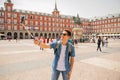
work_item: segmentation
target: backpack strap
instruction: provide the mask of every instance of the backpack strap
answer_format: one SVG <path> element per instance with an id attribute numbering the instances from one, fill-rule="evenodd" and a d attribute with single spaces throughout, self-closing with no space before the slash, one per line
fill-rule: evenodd
<path id="1" fill-rule="evenodd" d="M 71 51 L 71 46 L 72 46 L 69 42 L 68 45 L 68 52 L 70 55 Z"/>
<path id="2" fill-rule="evenodd" d="M 57 50 L 59 47 L 61 43 L 59 42 L 58 41 L 54 48 L 54 55 L 57 51 Z"/>
<path id="3" fill-rule="evenodd" d="M 68 44 L 68 60 L 69 62 L 69 58 L 71 53 L 71 48 L 72 46 L 69 42 Z"/>
<path id="4" fill-rule="evenodd" d="M 55 55 L 57 51 L 60 46 L 61 42 L 57 42 L 57 43 L 54 48 L 54 53 Z M 69 59 L 71 51 L 72 44 L 68 43 L 68 62 L 69 60 Z"/>

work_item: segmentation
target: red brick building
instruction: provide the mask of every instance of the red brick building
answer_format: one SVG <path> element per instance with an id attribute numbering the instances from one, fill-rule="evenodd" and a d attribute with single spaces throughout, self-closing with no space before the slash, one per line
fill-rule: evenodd
<path id="1" fill-rule="evenodd" d="M 17 37 L 22 39 L 25 38 L 30 38 L 30 36 L 26 31 L 24 28 L 25 27 L 22 27 L 20 23 L 21 17 L 25 16 L 25 24 L 27 29 L 30 30 L 31 34 L 33 34 L 33 36 L 40 36 L 47 37 L 51 37 L 55 38 L 59 36 L 61 32 L 65 29 L 68 29 L 72 31 L 72 27 L 74 26 L 74 22 L 72 18 L 72 16 L 60 15 L 60 13 L 57 8 L 57 6 L 55 3 L 55 8 L 53 12 L 52 13 L 52 14 L 43 13 L 39 12 L 35 12 L 26 10 L 21 10 L 13 9 L 13 4 L 10 0 L 6 0 L 8 1 L 4 3 L 4 7 L 6 8 L 0 8 L 0 33 L 2 33 L 8 36 L 11 36 L 13 39 Z"/>
<path id="2" fill-rule="evenodd" d="M 99 34 L 120 34 L 120 13 L 119 15 L 115 15 L 102 18 L 98 18 L 90 20 L 91 19 L 80 18 L 82 25 L 81 26 L 74 24 L 73 16 L 63 15 L 61 15 L 57 8 L 57 6 L 55 3 L 55 7 L 52 13 L 53 14 L 50 14 L 38 12 L 31 11 L 25 10 L 19 9 L 21 10 L 15 9 L 13 9 L 14 4 L 10 1 L 12 0 L 8 0 L 4 3 L 4 7 L 1 7 L 0 10 L 0 33 L 7 35 L 5 36 L 9 36 L 13 39 L 17 38 L 15 37 L 22 39 L 26 39 L 30 38 L 30 35 L 26 32 L 25 28 L 27 29 L 30 30 L 31 34 L 34 36 L 42 36 L 47 38 L 50 37 L 54 38 L 59 37 L 61 33 L 64 29 L 68 29 L 72 31 L 73 28 L 76 27 L 82 27 L 83 29 L 83 36 L 87 36 Z M 25 19 L 25 23 L 26 27 L 22 27 L 20 23 L 21 19 L 24 15 Z"/>
<path id="3" fill-rule="evenodd" d="M 91 30 L 90 30 L 92 34 L 98 34 L 104 36 L 117 36 L 115 37 L 120 36 L 120 14 L 113 14 L 115 15 L 110 14 L 104 17 L 101 17 L 95 18 L 90 21 Z"/>

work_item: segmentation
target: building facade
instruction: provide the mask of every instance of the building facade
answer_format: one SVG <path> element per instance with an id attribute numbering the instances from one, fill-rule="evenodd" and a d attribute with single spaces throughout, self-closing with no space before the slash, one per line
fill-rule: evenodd
<path id="1" fill-rule="evenodd" d="M 13 9 L 14 4 L 13 6 L 13 3 L 9 0 L 7 0 L 4 4 L 4 9 L 2 6 L 0 9 L 0 33 L 7 35 L 5 36 L 9 36 L 13 39 L 17 38 L 15 37 L 22 39 L 26 39 L 30 38 L 30 36 L 26 31 L 27 28 L 31 33 L 34 36 L 42 36 L 46 38 L 50 37 L 55 38 L 59 37 L 61 33 L 64 29 L 68 29 L 68 30 L 72 31 L 72 27 L 74 26 L 74 22 L 72 18 L 72 16 L 70 16 L 60 15 L 60 13 L 57 8 L 57 6 L 55 3 L 55 8 L 53 12 L 52 13 L 52 14 L 43 13 L 39 12 L 35 12 L 26 10 L 23 10 Z M 20 22 L 21 21 L 21 17 L 23 17 L 24 15 L 25 21 L 24 23 L 26 27 L 24 29 L 23 25 L 22 27 Z"/>
<path id="2" fill-rule="evenodd" d="M 107 36 L 111 37 L 115 36 L 116 37 L 120 36 L 120 14 L 113 14 L 115 15 L 110 14 L 104 17 L 95 18 L 90 21 L 90 24 L 91 28 L 90 33 L 103 36 Z"/>
<path id="3" fill-rule="evenodd" d="M 120 34 L 120 14 L 118 15 L 114 15 L 111 17 L 100 18 L 92 19 L 92 20 L 84 18 L 80 18 L 81 24 L 81 26 L 75 24 L 73 17 L 75 16 L 61 15 L 57 8 L 57 4 L 55 2 L 55 7 L 52 13 L 50 14 L 46 13 L 36 12 L 25 10 L 19 9 L 13 9 L 14 4 L 13 4 L 11 0 L 7 0 L 4 4 L 4 7 L 1 7 L 0 10 L 0 33 L 10 37 L 13 39 L 17 38 L 22 39 L 28 39 L 32 37 L 27 33 L 26 29 L 30 31 L 33 36 L 41 36 L 47 38 L 51 38 L 49 37 L 55 38 L 59 37 L 61 33 L 64 29 L 68 29 L 68 30 L 72 31 L 72 29 L 76 27 L 78 28 L 82 28 L 82 30 L 83 36 L 87 37 L 94 34 L 96 35 L 103 34 Z M 21 18 L 24 17 L 25 19 L 24 23 L 26 27 L 21 26 Z"/>

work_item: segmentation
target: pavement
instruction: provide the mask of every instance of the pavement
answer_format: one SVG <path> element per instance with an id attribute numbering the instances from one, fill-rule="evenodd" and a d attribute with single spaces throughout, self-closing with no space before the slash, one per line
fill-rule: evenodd
<path id="1" fill-rule="evenodd" d="M 52 68 L 52 61 L 54 56 L 53 54 L 53 50 L 51 49 L 45 49 L 42 51 L 40 50 L 38 46 L 34 45 L 33 40 L 18 40 L 17 42 L 14 40 L 9 41 L 5 40 L 0 40 L 0 80 L 51 80 Z M 79 43 L 77 46 L 76 44 L 75 50 L 76 54 L 74 66 L 71 78 L 71 80 L 120 80 L 120 39 L 114 39 L 116 40 L 110 39 L 109 40 L 108 47 L 102 47 L 102 52 L 96 50 L 97 46 L 97 44 L 95 43 Z M 61 74 L 59 80 L 63 80 Z"/>

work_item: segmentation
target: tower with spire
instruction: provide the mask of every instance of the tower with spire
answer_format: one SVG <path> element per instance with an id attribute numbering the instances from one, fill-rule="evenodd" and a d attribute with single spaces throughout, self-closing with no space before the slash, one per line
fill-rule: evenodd
<path id="1" fill-rule="evenodd" d="M 51 13 L 55 16 L 59 16 L 59 12 L 57 8 L 57 5 L 56 0 L 55 1 L 55 7 L 53 12 Z"/>

